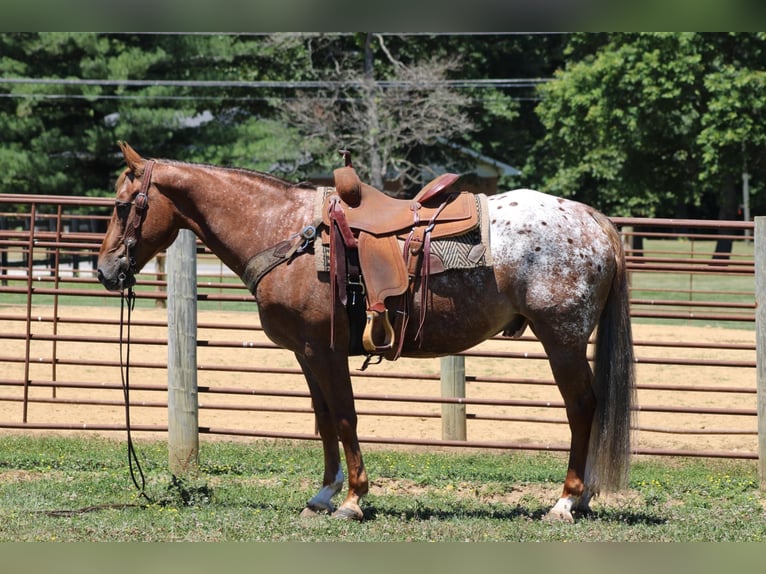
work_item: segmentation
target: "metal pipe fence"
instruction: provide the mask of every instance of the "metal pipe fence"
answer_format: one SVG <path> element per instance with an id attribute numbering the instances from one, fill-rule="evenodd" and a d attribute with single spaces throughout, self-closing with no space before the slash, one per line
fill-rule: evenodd
<path id="1" fill-rule="evenodd" d="M 758 459 L 758 449 L 753 224 L 744 222 L 613 218 L 624 236 L 631 279 L 631 299 L 637 362 L 638 397 L 636 453 L 643 454 Z M 95 279 L 94 262 L 112 206 L 111 200 L 3 194 L 0 198 L 0 429 L 105 432 L 124 431 L 119 348 L 119 297 L 104 290 Z M 465 359 L 465 398 L 441 396 L 439 361 L 402 359 L 360 372 L 361 357 L 350 358 L 360 420 L 360 440 L 366 443 L 560 451 L 567 451 L 569 434 L 562 402 L 551 376 L 543 348 L 530 334 L 512 342 L 498 336 L 460 355 Z M 309 393 L 292 355 L 269 342 L 259 324 L 256 304 L 241 282 L 199 243 L 197 251 L 199 430 L 203 435 L 316 440 Z M 167 435 L 167 279 L 162 255 L 140 274 L 132 326 L 131 389 L 133 431 Z M 442 405 L 465 405 L 467 440 L 446 439 L 441 432 Z M 731 251 L 716 252 L 718 241 L 732 243 Z"/>

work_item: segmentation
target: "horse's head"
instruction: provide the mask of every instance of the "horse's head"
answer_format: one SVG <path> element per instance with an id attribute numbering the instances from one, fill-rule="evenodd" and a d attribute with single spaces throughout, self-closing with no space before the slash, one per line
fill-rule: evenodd
<path id="1" fill-rule="evenodd" d="M 158 252 L 172 243 L 179 229 L 174 223 L 173 209 L 168 199 L 158 191 L 152 180 L 153 160 L 144 159 L 125 142 L 119 143 L 128 167 L 122 173 L 117 180 L 114 210 L 100 249 L 98 260 L 98 279 L 108 290 L 121 290 L 135 284 L 135 274 Z"/>

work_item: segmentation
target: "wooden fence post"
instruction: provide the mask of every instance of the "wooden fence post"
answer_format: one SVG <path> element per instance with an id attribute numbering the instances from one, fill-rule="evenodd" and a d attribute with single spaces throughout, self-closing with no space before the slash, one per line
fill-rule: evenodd
<path id="1" fill-rule="evenodd" d="M 761 490 L 766 490 L 766 216 L 755 217 L 754 244 L 756 323 L 756 359 L 758 438 L 758 466 Z"/>
<path id="2" fill-rule="evenodd" d="M 465 357 L 461 355 L 441 357 L 440 370 L 441 390 L 442 398 L 465 398 Z M 464 403 L 442 404 L 442 440 L 459 440 L 463 441 L 467 440 L 466 425 L 466 407 Z"/>
<path id="3" fill-rule="evenodd" d="M 197 370 L 197 300 L 196 237 L 190 230 L 181 230 L 173 245 L 167 250 L 168 330 L 168 443 L 169 467 L 172 474 L 179 477 L 193 473 L 197 470 L 199 461 Z"/>

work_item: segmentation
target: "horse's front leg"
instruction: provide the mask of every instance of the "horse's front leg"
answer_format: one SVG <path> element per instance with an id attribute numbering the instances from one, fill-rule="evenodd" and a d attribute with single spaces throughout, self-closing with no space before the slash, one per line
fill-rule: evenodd
<path id="1" fill-rule="evenodd" d="M 342 490 L 345 478 L 344 474 L 339 464 L 334 465 L 327 462 L 327 452 L 325 449 L 325 470 L 322 487 L 307 503 L 306 507 L 301 515 L 305 517 L 311 516 L 318 512 L 322 512 L 335 513 L 335 506 L 331 499 Z M 334 466 L 338 467 L 333 477 L 328 470 Z"/>
<path id="2" fill-rule="evenodd" d="M 363 462 L 357 434 L 357 416 L 353 404 L 353 396 L 351 398 L 350 410 L 345 411 L 341 408 L 341 413 L 335 416 L 340 438 L 343 444 L 348 473 L 348 490 L 346 498 L 341 505 L 332 515 L 337 518 L 363 520 L 363 513 L 360 506 L 361 498 L 369 492 L 369 484 L 367 474 Z M 352 394 L 350 380 L 348 393 Z"/>
<path id="3" fill-rule="evenodd" d="M 345 500 L 332 515 L 339 518 L 360 520 L 364 517 L 360 505 L 361 498 L 367 494 L 369 486 L 357 434 L 357 417 L 348 365 L 348 357 L 323 346 L 312 348 L 307 345 L 307 352 L 299 359 L 303 367 L 311 386 L 316 385 L 322 400 L 315 399 L 315 409 L 322 403 L 325 408 L 317 419 L 325 451 L 325 482 L 329 478 L 328 469 L 335 480 L 343 475 L 333 468 L 338 447 L 337 442 L 339 438 L 343 445 L 348 475 L 348 490 Z M 337 482 L 333 480 L 328 486 Z"/>
<path id="4" fill-rule="evenodd" d="M 332 514 L 336 510 L 332 500 L 342 489 L 345 478 L 341 467 L 337 433 L 333 417 L 316 378 L 303 357 L 296 354 L 308 384 L 311 395 L 317 430 L 320 436 L 323 447 L 324 465 L 324 471 L 321 489 L 308 502 L 302 513 L 304 517 L 314 516 L 318 512 L 324 511 Z"/>
<path id="5" fill-rule="evenodd" d="M 310 515 L 314 512 L 323 511 L 333 513 L 335 509 L 332 499 L 342 490 L 345 478 L 340 462 L 337 434 L 333 420 L 329 412 L 325 411 L 317 411 L 315 406 L 316 422 L 323 446 L 324 456 L 324 470 L 322 486 L 318 493 L 309 500 L 302 516 Z"/>

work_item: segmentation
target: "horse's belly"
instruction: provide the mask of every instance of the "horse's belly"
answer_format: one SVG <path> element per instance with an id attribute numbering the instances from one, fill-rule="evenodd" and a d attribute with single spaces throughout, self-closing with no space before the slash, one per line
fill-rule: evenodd
<path id="1" fill-rule="evenodd" d="M 420 316 L 420 292 L 416 293 L 409 319 L 403 354 L 407 356 L 438 356 L 460 352 L 476 345 L 504 330 L 517 314 L 517 310 L 505 294 L 498 289 L 493 268 L 484 268 L 467 271 L 451 271 L 431 276 L 424 325 L 418 338 Z"/>

